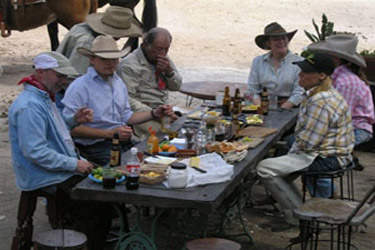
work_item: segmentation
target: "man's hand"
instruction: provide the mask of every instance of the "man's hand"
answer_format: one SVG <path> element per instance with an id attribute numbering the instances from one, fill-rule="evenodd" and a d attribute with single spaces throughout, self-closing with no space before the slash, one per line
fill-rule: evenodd
<path id="1" fill-rule="evenodd" d="M 178 117 L 175 113 L 174 113 L 172 105 L 161 105 L 157 107 L 154 112 L 154 115 L 159 118 L 166 116 L 169 116 L 173 121 L 179 118 Z"/>
<path id="2" fill-rule="evenodd" d="M 89 174 L 93 168 L 93 166 L 90 162 L 83 160 L 78 160 L 76 170 L 76 172 L 84 174 L 86 173 Z"/>
<path id="3" fill-rule="evenodd" d="M 92 122 L 93 120 L 93 110 L 91 109 L 85 108 L 81 108 L 75 113 L 74 117 L 77 123 L 81 124 L 82 123 Z"/>
<path id="4" fill-rule="evenodd" d="M 163 72 L 163 73 L 169 75 L 172 71 L 172 67 L 171 69 L 170 63 L 167 57 L 159 55 L 157 58 L 156 71 Z"/>
<path id="5" fill-rule="evenodd" d="M 119 127 L 118 127 L 114 129 L 113 130 L 113 135 L 116 132 L 118 132 L 120 140 L 120 141 L 124 141 L 130 139 L 133 133 L 133 131 L 131 127 L 125 126 L 121 126 Z"/>

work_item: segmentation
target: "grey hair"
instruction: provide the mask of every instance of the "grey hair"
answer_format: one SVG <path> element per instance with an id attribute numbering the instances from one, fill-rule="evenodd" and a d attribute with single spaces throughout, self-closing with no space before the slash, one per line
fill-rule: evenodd
<path id="1" fill-rule="evenodd" d="M 171 44 L 172 42 L 172 36 L 168 30 L 164 28 L 158 27 L 156 27 L 151 29 L 144 35 L 143 39 L 144 43 L 145 43 L 149 45 L 153 44 L 153 43 L 156 39 L 158 35 L 163 34 L 168 36 Z"/>

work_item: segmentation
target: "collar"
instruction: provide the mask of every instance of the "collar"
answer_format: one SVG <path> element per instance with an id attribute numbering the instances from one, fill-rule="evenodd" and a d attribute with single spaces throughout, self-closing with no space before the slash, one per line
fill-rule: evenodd
<path id="1" fill-rule="evenodd" d="M 263 55 L 263 61 L 271 61 L 271 56 L 272 52 L 270 51 L 268 52 L 267 53 Z M 281 61 L 284 62 L 285 62 L 285 60 L 291 56 L 292 53 L 289 49 L 287 53 L 284 57 L 283 57 Z"/>
<path id="2" fill-rule="evenodd" d="M 336 81 L 339 76 L 344 73 L 350 72 L 350 70 L 346 67 L 348 66 L 343 65 L 339 65 L 341 66 L 336 67 L 334 71 L 331 75 L 331 77 L 332 79 L 334 85 Z"/>
<path id="3" fill-rule="evenodd" d="M 308 98 L 312 97 L 313 96 L 318 93 L 330 90 L 332 86 L 332 82 L 330 77 L 328 75 L 326 79 L 322 81 L 322 83 L 317 86 L 314 87 L 305 92 Z"/>
<path id="4" fill-rule="evenodd" d="M 53 102 L 55 101 L 54 94 L 54 93 L 49 92 L 44 86 L 44 85 L 37 80 L 34 74 L 32 75 L 28 76 L 21 79 L 17 84 L 18 85 L 25 83 L 23 84 L 29 84 L 43 91 L 48 93 L 49 96 Z"/>

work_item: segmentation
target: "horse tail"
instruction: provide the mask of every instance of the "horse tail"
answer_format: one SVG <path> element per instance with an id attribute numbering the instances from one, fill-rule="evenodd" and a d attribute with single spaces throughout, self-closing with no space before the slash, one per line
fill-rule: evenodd
<path id="1" fill-rule="evenodd" d="M 145 0 L 144 3 L 144 7 L 142 15 L 142 19 L 143 27 L 144 32 L 146 32 L 153 28 L 157 26 L 157 11 L 156 0 Z"/>

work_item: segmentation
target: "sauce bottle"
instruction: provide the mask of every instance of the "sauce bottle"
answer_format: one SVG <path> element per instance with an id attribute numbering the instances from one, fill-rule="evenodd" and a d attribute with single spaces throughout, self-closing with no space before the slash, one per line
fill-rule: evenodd
<path id="1" fill-rule="evenodd" d="M 264 87 L 262 92 L 261 95 L 261 107 L 263 111 L 263 114 L 266 115 L 268 114 L 269 108 L 269 102 L 267 89 L 268 88 Z"/>
<path id="2" fill-rule="evenodd" d="M 156 131 L 153 131 L 151 127 L 149 127 L 150 137 L 148 138 L 147 145 L 147 149 L 149 153 L 153 154 L 157 154 L 159 150 L 158 151 L 159 146 L 159 142 L 158 139 L 156 135 Z"/>
<path id="3" fill-rule="evenodd" d="M 121 165 L 121 161 L 120 144 L 119 136 L 118 132 L 115 132 L 113 136 L 111 149 L 110 150 L 110 167 L 115 167 Z"/>
<path id="4" fill-rule="evenodd" d="M 225 91 L 224 95 L 222 109 L 224 117 L 225 116 L 229 116 L 231 113 L 231 98 L 229 94 L 229 87 L 227 86 L 225 87 Z"/>

